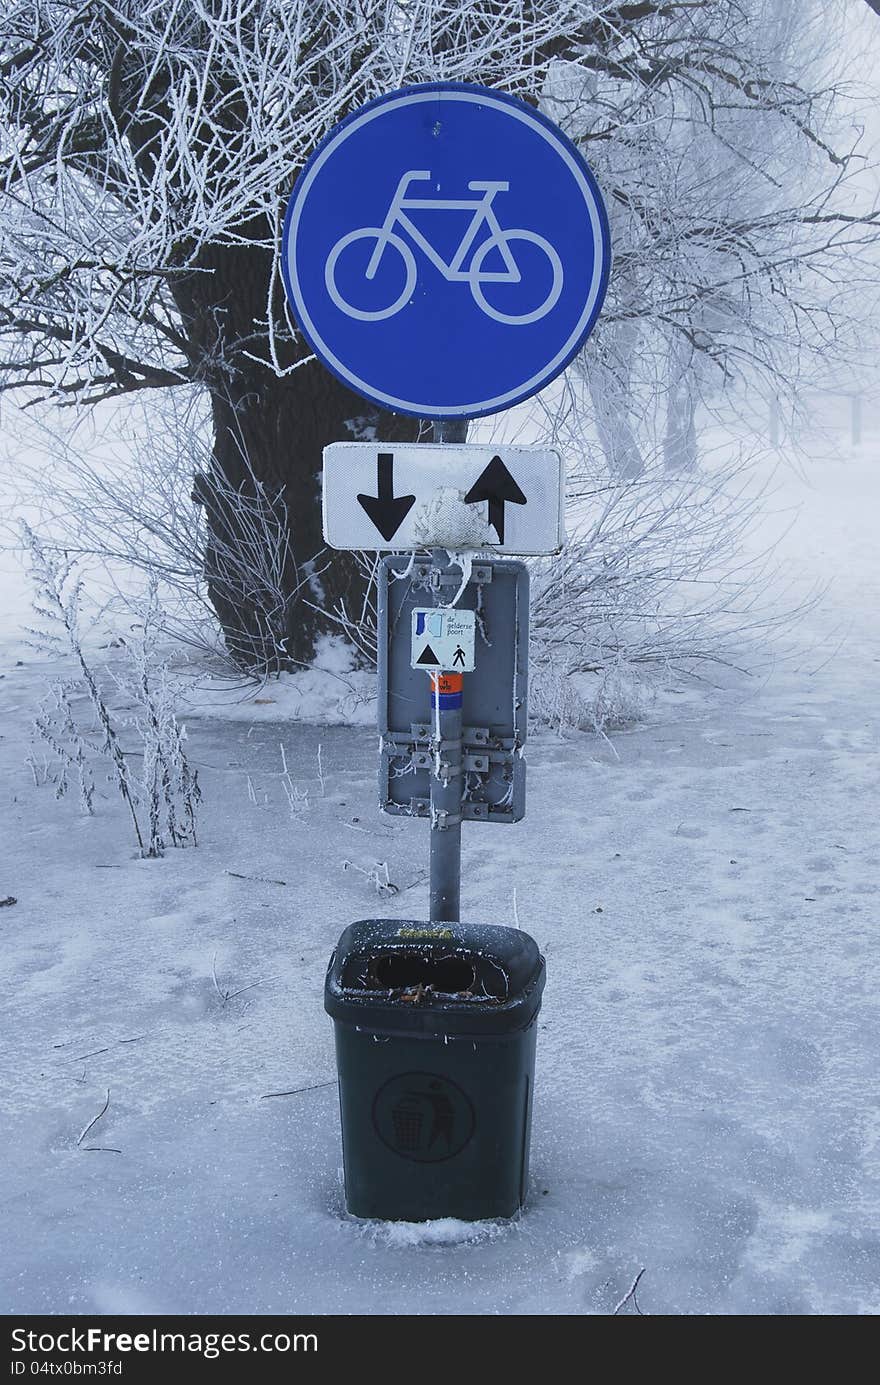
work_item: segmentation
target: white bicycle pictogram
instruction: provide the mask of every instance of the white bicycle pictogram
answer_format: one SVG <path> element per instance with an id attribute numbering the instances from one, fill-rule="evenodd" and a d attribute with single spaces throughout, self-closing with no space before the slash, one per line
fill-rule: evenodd
<path id="1" fill-rule="evenodd" d="M 332 302 L 347 316 L 363 321 L 380 321 L 394 316 L 410 301 L 418 276 L 414 251 L 397 231 L 402 229 L 448 282 L 467 283 L 477 306 L 490 318 L 505 324 L 524 325 L 539 321 L 553 309 L 563 289 L 563 267 L 558 253 L 549 241 L 531 230 L 502 228 L 492 205 L 497 194 L 509 190 L 509 181 L 469 181 L 468 190 L 484 194 L 476 200 L 422 199 L 406 197 L 411 183 L 432 179 L 430 171 L 410 170 L 402 176 L 381 227 L 361 227 L 342 236 L 332 247 L 325 266 L 325 283 Z M 348 247 L 361 240 L 376 241 L 365 271 L 365 280 L 373 281 L 387 249 L 393 248 L 403 260 L 406 279 L 402 290 L 389 306 L 375 310 L 361 309 L 343 298 L 336 282 L 336 269 L 341 256 Z M 549 293 L 537 308 L 521 314 L 504 313 L 490 304 L 483 289 L 486 284 L 520 284 L 523 278 L 511 249 L 511 242 L 526 242 L 539 248 L 549 261 L 553 276 Z M 474 215 L 449 263 L 443 259 L 407 214 L 407 210 L 472 211 Z M 505 269 L 483 270 L 482 265 L 492 250 L 498 249 Z M 490 234 L 474 251 L 467 269 L 462 268 L 483 226 Z"/>

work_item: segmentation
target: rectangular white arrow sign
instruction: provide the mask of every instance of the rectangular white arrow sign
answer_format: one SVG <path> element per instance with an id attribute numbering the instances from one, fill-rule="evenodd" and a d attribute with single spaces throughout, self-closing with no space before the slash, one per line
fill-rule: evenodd
<path id="1" fill-rule="evenodd" d="M 359 550 L 472 549 L 529 556 L 558 552 L 563 542 L 564 473 L 561 456 L 555 451 L 527 447 L 456 444 L 392 444 L 351 442 L 333 444 L 324 449 L 323 492 L 324 539 L 333 548 Z"/>

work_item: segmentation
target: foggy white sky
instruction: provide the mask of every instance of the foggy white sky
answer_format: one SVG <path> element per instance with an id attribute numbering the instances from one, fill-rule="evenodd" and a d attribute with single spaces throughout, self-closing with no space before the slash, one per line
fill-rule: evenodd
<path id="1" fill-rule="evenodd" d="M 832 66 L 843 72 L 852 84 L 853 126 L 865 130 L 864 152 L 869 164 L 859 182 L 880 197 L 880 86 L 880 17 L 871 10 L 865 0 L 845 0 L 846 33 L 841 33 L 838 49 L 832 41 L 830 52 Z"/>

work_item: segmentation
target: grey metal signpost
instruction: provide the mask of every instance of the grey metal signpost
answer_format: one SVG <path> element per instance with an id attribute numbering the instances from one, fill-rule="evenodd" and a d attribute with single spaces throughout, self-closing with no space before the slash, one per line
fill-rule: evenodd
<path id="1" fill-rule="evenodd" d="M 460 921 L 462 744 L 461 737 L 462 713 L 459 709 L 439 712 L 438 745 L 436 764 L 431 783 L 430 896 L 430 921 Z"/>
<path id="2" fill-rule="evenodd" d="M 458 921 L 460 917 L 462 762 L 462 698 L 453 696 L 454 706 L 443 706 L 444 696 L 441 691 L 443 674 L 431 674 L 434 750 L 430 789 L 430 921 Z M 446 565 L 445 554 L 434 552 L 433 571 L 439 578 Z M 438 605 L 442 600 L 442 589 L 438 581 L 435 598 Z"/>
<path id="3" fill-rule="evenodd" d="M 436 747 L 431 773 L 430 805 L 431 809 L 431 827 L 429 857 L 430 881 L 430 921 L 456 921 L 460 920 L 462 756 L 462 698 L 458 699 L 458 706 L 443 707 L 440 689 L 441 677 L 432 674 L 432 706 Z M 468 419 L 448 418 L 433 421 L 433 439 L 435 443 L 465 443 L 467 439 Z M 433 555 L 433 571 L 436 576 L 435 605 L 443 605 L 442 571 L 447 567 L 446 551 L 434 550 Z"/>
<path id="4" fill-rule="evenodd" d="M 433 440 L 437 443 L 463 443 L 467 441 L 468 420 L 455 418 L 433 420 Z"/>

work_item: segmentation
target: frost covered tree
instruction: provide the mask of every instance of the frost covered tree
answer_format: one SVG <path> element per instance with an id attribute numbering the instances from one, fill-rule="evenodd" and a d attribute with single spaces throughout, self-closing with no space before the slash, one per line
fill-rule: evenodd
<path id="1" fill-rule="evenodd" d="M 618 75 L 553 72 L 565 123 L 577 132 L 609 198 L 616 266 L 609 297 L 590 350 L 582 359 L 591 394 L 595 426 L 612 475 L 631 481 L 646 471 L 645 447 L 653 446 L 667 472 L 689 471 L 696 463 L 696 404 L 745 383 L 772 395 L 784 393 L 821 361 L 845 352 L 847 331 L 869 319 L 863 290 L 877 291 L 877 207 L 855 189 L 864 163 L 858 147 L 860 132 L 843 113 L 842 86 L 846 80 L 846 6 L 817 0 L 763 2 L 713 6 L 718 29 L 698 20 L 702 63 L 692 49 L 680 79 L 647 81 L 641 88 Z"/>
<path id="2" fill-rule="evenodd" d="M 782 66 L 767 44 L 767 0 L 204 0 L 3 0 L 0 17 L 0 176 L 5 193 L 0 214 L 0 328 L 2 385 L 79 405 L 143 390 L 200 388 L 210 397 L 214 450 L 193 491 L 207 517 L 209 540 L 204 560 L 209 592 L 234 658 L 248 666 L 307 661 L 334 608 L 360 609 L 364 577 L 355 560 L 323 550 L 318 496 L 321 448 L 344 438 L 412 439 L 419 423 L 380 412 L 349 392 L 312 359 L 285 305 L 276 258 L 284 207 L 301 164 L 330 127 L 360 103 L 403 84 L 440 79 L 480 82 L 547 105 L 596 165 L 618 224 L 617 271 L 602 329 L 589 353 L 600 403 L 634 388 L 626 373 L 652 333 L 665 336 L 676 371 L 698 351 L 724 373 L 734 335 L 746 357 L 777 330 L 752 311 L 790 283 L 807 261 L 822 274 L 865 219 L 831 205 L 841 167 L 821 136 L 822 98 Z M 723 145 L 731 107 L 750 122 L 749 161 L 764 120 L 784 126 L 794 147 L 826 157 L 835 176 L 773 211 L 708 217 L 690 206 L 682 143 L 670 135 L 685 119 Z M 620 408 L 605 419 L 609 448 L 623 447 L 622 473 L 638 470 L 638 440 L 626 445 Z M 255 580 L 249 552 L 264 531 L 272 541 L 273 584 Z M 673 205 L 689 211 L 685 228 L 672 215 Z"/>

